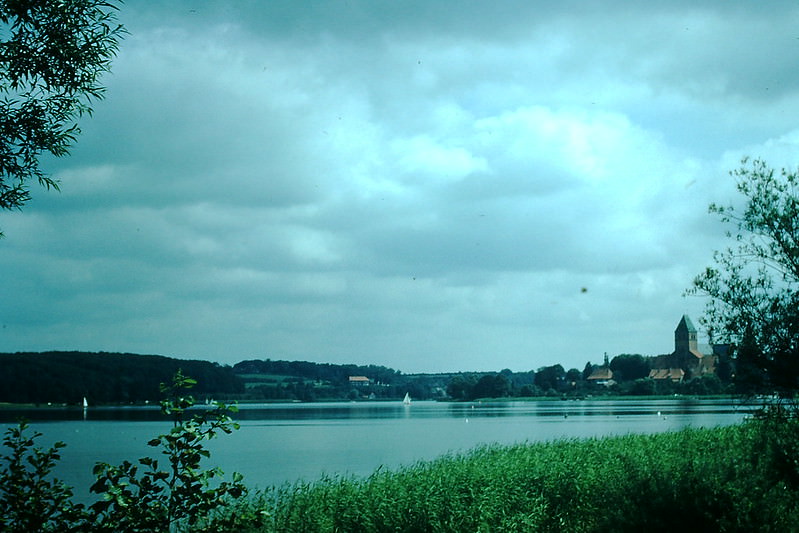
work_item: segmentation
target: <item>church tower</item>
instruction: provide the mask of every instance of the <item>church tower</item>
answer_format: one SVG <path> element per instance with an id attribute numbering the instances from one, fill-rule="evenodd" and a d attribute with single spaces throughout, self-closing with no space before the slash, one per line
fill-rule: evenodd
<path id="1" fill-rule="evenodd" d="M 691 352 L 698 353 L 697 331 L 690 319 L 687 315 L 683 315 L 675 331 L 675 352 Z"/>
<path id="2" fill-rule="evenodd" d="M 674 332 L 675 348 L 673 353 L 656 357 L 653 362 L 650 376 L 654 379 L 669 379 L 673 381 L 680 381 L 684 378 L 689 379 L 693 377 L 715 372 L 716 356 L 711 353 L 705 355 L 699 350 L 697 330 L 687 315 L 683 315 Z"/>

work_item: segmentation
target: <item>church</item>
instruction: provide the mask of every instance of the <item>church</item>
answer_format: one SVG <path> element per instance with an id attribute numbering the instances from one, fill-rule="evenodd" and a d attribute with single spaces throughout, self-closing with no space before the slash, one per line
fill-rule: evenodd
<path id="1" fill-rule="evenodd" d="M 713 347 L 709 346 L 700 348 L 697 339 L 697 331 L 690 319 L 687 315 L 683 315 L 675 330 L 675 349 L 673 353 L 653 357 L 649 377 L 656 380 L 670 380 L 674 382 L 678 382 L 709 374 L 714 374 L 718 358 Z"/>

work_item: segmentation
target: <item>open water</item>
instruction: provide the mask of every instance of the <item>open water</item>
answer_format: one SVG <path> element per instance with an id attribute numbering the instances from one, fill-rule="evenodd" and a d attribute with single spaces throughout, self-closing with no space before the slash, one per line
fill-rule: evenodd
<path id="1" fill-rule="evenodd" d="M 415 402 L 408 406 L 398 402 L 357 402 L 241 405 L 237 418 L 242 428 L 230 435 L 223 435 L 207 444 L 212 453 L 210 464 L 219 466 L 228 474 L 236 471 L 244 474 L 247 486 L 264 487 L 302 480 L 314 481 L 324 474 L 366 476 L 378 468 L 394 468 L 491 443 L 535 442 L 566 438 L 582 438 L 633 433 L 652 433 L 692 427 L 707 427 L 740 423 L 753 409 L 734 400 L 638 400 L 628 399 L 616 401 L 601 400 L 474 403 Z M 89 499 L 88 488 L 92 481 L 91 471 L 96 462 L 115 464 L 145 456 L 158 456 L 158 451 L 146 445 L 150 439 L 169 430 L 170 422 L 162 418 L 156 407 L 103 407 L 0 410 L 0 421 L 7 428 L 20 416 L 27 418 L 35 430 L 43 433 L 40 444 L 49 444 L 57 440 L 66 442 L 56 474 L 74 488 L 78 499 Z"/>

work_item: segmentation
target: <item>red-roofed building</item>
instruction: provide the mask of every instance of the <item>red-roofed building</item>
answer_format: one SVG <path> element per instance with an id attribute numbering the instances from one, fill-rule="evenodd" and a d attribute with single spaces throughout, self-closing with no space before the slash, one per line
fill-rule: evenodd
<path id="1" fill-rule="evenodd" d="M 613 378 L 613 373 L 608 367 L 602 366 L 594 369 L 587 379 L 590 382 L 594 383 L 598 385 L 610 386 L 614 383 Z"/>
<path id="2" fill-rule="evenodd" d="M 664 368 L 662 369 L 652 369 L 649 374 L 649 378 L 657 380 L 669 380 L 673 382 L 680 382 L 684 379 L 685 373 L 682 368 Z"/>
<path id="3" fill-rule="evenodd" d="M 683 315 L 675 331 L 675 351 L 670 354 L 658 356 L 653 359 L 652 366 L 649 377 L 656 380 L 670 380 L 676 382 L 708 374 L 715 374 L 717 356 L 713 353 L 703 354 L 699 349 L 697 339 L 697 331 L 687 315 Z"/>
<path id="4" fill-rule="evenodd" d="M 349 376 L 348 380 L 350 385 L 357 386 L 367 386 L 371 383 L 370 379 L 364 376 Z"/>
<path id="5" fill-rule="evenodd" d="M 615 384 L 612 371 L 609 367 L 609 360 L 606 352 L 604 358 L 604 363 L 602 366 L 594 368 L 586 380 L 597 385 L 608 386 Z"/>

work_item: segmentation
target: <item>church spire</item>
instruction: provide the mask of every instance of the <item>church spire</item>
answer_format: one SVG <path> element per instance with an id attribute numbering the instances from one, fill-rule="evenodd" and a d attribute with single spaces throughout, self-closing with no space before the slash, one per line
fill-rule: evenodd
<path id="1" fill-rule="evenodd" d="M 697 335 L 697 331 L 690 319 L 687 315 L 683 315 L 675 331 L 675 351 L 698 351 Z"/>

